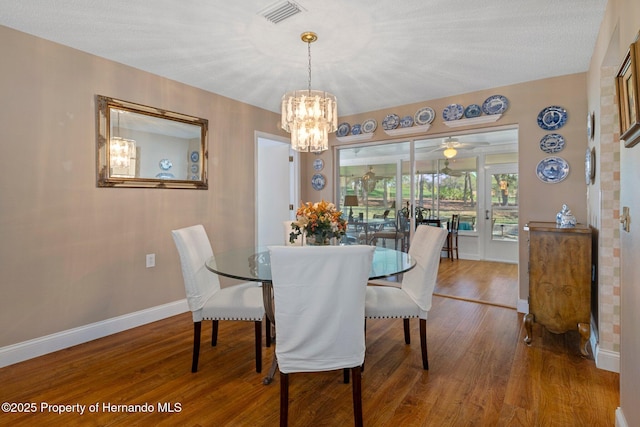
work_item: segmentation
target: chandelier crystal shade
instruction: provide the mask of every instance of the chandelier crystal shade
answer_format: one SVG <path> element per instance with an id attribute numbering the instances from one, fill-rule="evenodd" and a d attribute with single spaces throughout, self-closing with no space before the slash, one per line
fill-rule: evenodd
<path id="1" fill-rule="evenodd" d="M 311 61 L 310 44 L 318 39 L 315 33 L 307 32 L 302 34 L 301 39 L 308 44 L 309 71 L 308 89 L 291 91 L 284 94 L 281 107 L 281 127 L 291 134 L 291 142 L 293 150 L 305 152 L 321 152 L 328 149 L 328 134 L 337 130 L 337 99 L 333 94 L 318 90 L 311 90 Z"/>
<path id="2" fill-rule="evenodd" d="M 110 168 L 129 168 L 131 163 L 131 158 L 135 150 L 135 142 L 136 141 L 119 137 L 112 137 L 110 141 Z"/>
<path id="3" fill-rule="evenodd" d="M 117 132 L 118 136 L 111 136 L 110 140 L 109 155 L 109 166 L 113 169 L 128 169 L 131 164 L 131 158 L 133 157 L 136 150 L 136 141 L 131 139 L 123 138 L 120 136 L 120 118 L 121 114 L 127 114 L 120 110 L 114 110 L 117 115 Z"/>

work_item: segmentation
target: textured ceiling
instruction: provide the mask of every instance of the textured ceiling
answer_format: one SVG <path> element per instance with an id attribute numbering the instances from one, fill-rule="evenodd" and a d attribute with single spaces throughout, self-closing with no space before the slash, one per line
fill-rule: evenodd
<path id="1" fill-rule="evenodd" d="M 313 30 L 320 37 L 312 46 L 312 88 L 333 92 L 337 96 L 340 116 L 386 108 L 532 80 L 587 71 L 607 0 L 406 0 L 393 2 L 386 0 L 295 0 L 304 10 L 276 25 L 258 14 L 274 2 L 255 0 L 102 0 L 49 0 L 1 0 L 0 5 L 0 24 L 272 111 L 278 111 L 283 92 L 307 87 L 307 45 L 300 40 L 300 33 Z"/>

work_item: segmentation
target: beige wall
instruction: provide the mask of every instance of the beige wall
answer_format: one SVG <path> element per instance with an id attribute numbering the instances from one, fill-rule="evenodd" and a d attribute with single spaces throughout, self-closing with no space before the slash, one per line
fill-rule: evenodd
<path id="1" fill-rule="evenodd" d="M 426 135 L 437 136 L 470 130 L 466 128 L 451 129 L 443 124 L 442 111 L 448 104 L 457 103 L 467 106 L 472 103 L 481 104 L 490 95 L 501 94 L 509 99 L 509 108 L 497 122 L 483 127 L 489 127 L 514 125 L 519 127 L 519 175 L 520 205 L 520 231 L 527 221 L 555 221 L 555 216 L 564 202 L 569 205 L 579 222 L 587 223 L 586 186 L 584 175 L 584 161 L 587 144 L 586 131 L 586 73 L 581 73 L 502 87 L 408 105 L 350 116 L 340 117 L 340 122 L 359 123 L 373 117 L 379 124 L 372 140 L 367 142 L 391 139 L 383 132 L 381 124 L 387 114 L 394 113 L 400 116 L 413 115 L 420 107 L 431 106 L 436 112 L 436 118 Z M 570 164 L 570 173 L 565 181 L 554 184 L 543 183 L 536 177 L 536 167 L 539 161 L 548 156 L 538 147 L 541 137 L 551 132 L 543 130 L 537 125 L 537 116 L 542 109 L 551 105 L 563 106 L 568 112 L 567 124 L 557 131 L 566 139 L 565 149 L 557 154 Z M 333 184 L 333 167 L 326 169 L 327 187 L 321 192 L 314 191 L 309 184 L 313 172 L 312 163 L 315 155 L 307 154 L 303 177 L 303 200 L 317 200 L 322 197 L 334 201 Z M 526 238 L 521 238 L 519 244 L 520 274 L 520 298 L 526 300 L 528 293 L 528 278 L 526 268 L 528 255 Z M 331 164 L 331 153 L 327 152 L 322 154 L 326 164 Z M 341 145 L 333 136 L 332 145 Z M 521 231 L 521 237 L 527 235 Z"/>
<path id="2" fill-rule="evenodd" d="M 214 250 L 254 244 L 254 130 L 281 135 L 277 127 L 278 115 L 0 26 L 0 91 L 3 101 L 0 107 L 0 327 L 0 347 L 179 300 L 185 297 L 177 254 L 170 233 L 171 229 L 202 223 L 210 234 Z M 100 94 L 209 119 L 209 190 L 115 189 L 96 187 L 95 108 L 94 96 Z M 146 253 L 155 253 L 157 267 L 145 269 Z"/>

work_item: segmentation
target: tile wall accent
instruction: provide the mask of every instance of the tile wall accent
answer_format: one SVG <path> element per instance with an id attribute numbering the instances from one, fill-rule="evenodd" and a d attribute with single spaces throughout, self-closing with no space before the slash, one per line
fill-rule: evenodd
<path id="1" fill-rule="evenodd" d="M 595 125 L 597 131 L 599 127 L 600 144 L 596 159 L 600 189 L 600 210 L 598 270 L 599 296 L 599 344 L 600 348 L 616 352 L 620 352 L 620 236 L 619 232 L 620 180 L 620 148 L 618 115 L 614 81 L 617 70 L 613 67 L 603 67 L 601 77 L 600 126 Z"/>

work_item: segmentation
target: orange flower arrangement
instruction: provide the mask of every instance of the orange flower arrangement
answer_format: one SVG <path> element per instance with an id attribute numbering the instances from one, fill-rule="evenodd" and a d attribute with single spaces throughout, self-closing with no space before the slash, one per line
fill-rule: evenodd
<path id="1" fill-rule="evenodd" d="M 296 221 L 292 222 L 292 230 L 289 241 L 293 243 L 301 234 L 305 234 L 308 243 L 323 244 L 328 244 L 329 240 L 334 237 L 338 239 L 345 235 L 347 223 L 342 217 L 342 212 L 338 210 L 334 204 L 323 200 L 320 202 L 312 203 L 308 202 L 301 205 L 296 212 Z"/>

